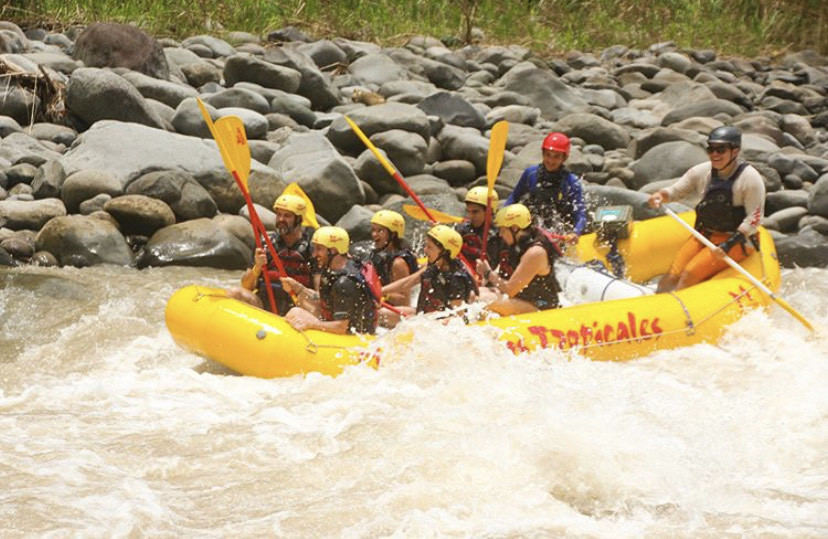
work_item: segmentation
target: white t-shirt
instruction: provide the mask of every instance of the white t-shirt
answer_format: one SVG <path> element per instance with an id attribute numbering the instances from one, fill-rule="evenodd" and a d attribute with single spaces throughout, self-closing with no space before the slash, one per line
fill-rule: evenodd
<path id="1" fill-rule="evenodd" d="M 759 172 L 753 167 L 748 164 L 733 183 L 733 206 L 744 206 L 747 216 L 737 229 L 746 236 L 754 235 L 764 214 L 765 192 L 764 182 Z M 691 168 L 678 180 L 672 185 L 664 189 L 670 200 L 678 200 L 694 194 L 702 198 L 712 178 L 712 165 L 709 161 L 697 165 Z"/>

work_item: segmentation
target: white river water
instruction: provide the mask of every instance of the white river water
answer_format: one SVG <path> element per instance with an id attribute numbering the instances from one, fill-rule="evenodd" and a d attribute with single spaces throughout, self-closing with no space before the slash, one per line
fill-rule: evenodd
<path id="1" fill-rule="evenodd" d="M 359 365 L 334 378 L 317 375 L 270 380 L 241 377 L 177 348 L 163 326 L 166 298 L 184 284 L 230 285 L 239 274 L 184 267 L 138 271 L 114 266 L 63 270 L 28 267 L 0 271 L 0 537 L 262 537 L 435 537 L 827 537 L 828 525 L 828 269 L 784 271 L 781 295 L 821 330 L 815 339 L 781 309 L 751 313 L 732 327 L 718 346 L 703 345 L 663 352 L 626 363 L 591 362 L 550 350 L 515 357 L 482 329 L 420 320 L 411 349 L 375 370 Z"/>

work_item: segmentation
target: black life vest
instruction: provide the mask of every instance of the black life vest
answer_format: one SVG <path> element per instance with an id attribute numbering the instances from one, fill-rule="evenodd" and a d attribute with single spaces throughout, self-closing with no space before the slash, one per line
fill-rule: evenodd
<path id="1" fill-rule="evenodd" d="M 451 301 L 457 299 L 468 302 L 472 293 L 476 289 L 476 285 L 463 265 L 458 259 L 451 259 L 447 271 L 440 271 L 435 264 L 430 264 L 421 276 L 421 287 L 417 303 L 417 312 L 427 313 L 451 309 Z"/>
<path id="2" fill-rule="evenodd" d="M 696 213 L 696 229 L 705 234 L 712 232 L 735 232 L 746 217 L 746 211 L 744 206 L 733 206 L 733 184 L 748 165 L 744 162 L 739 164 L 733 174 L 729 178 L 723 179 L 718 178 L 717 171 L 713 170 L 711 174 L 711 180 L 705 191 L 704 196 L 695 209 Z"/>
<path id="3" fill-rule="evenodd" d="M 270 239 L 288 276 L 293 278 L 304 286 L 311 287 L 312 276 L 315 266 L 310 242 L 312 235 L 311 229 L 303 228 L 301 237 L 291 246 L 287 246 L 281 236 L 275 232 L 270 235 Z M 280 280 L 280 276 L 269 249 L 266 249 L 267 263 L 267 270 L 277 307 L 277 314 L 284 316 L 295 305 L 289 294 L 283 290 Z M 266 309 L 270 312 L 270 306 L 264 276 L 260 275 L 257 281 L 256 292 Z"/>
<path id="4" fill-rule="evenodd" d="M 478 227 L 474 227 L 468 222 L 464 222 L 457 225 L 455 229 L 461 236 L 463 240 L 463 245 L 461 251 L 462 255 L 473 265 L 481 256 L 483 250 L 482 247 L 483 226 Z M 496 260 L 498 251 L 500 244 L 497 227 L 490 226 L 488 239 L 487 260 L 491 263 Z"/>
<path id="5" fill-rule="evenodd" d="M 363 264 L 353 259 L 349 258 L 344 268 L 336 271 L 328 269 L 322 271 L 320 281 L 319 296 L 322 319 L 326 321 L 333 320 L 332 304 L 337 284 L 342 279 L 350 280 L 355 284 L 356 292 L 356 297 L 347 298 L 350 306 L 349 311 L 349 331 L 356 333 L 373 333 L 376 328 L 378 319 L 377 312 L 376 300 L 369 284 L 365 278 Z"/>
<path id="6" fill-rule="evenodd" d="M 531 247 L 537 245 L 541 246 L 546 252 L 551 272 L 543 276 L 537 276 L 522 290 L 514 296 L 530 303 L 542 310 L 559 307 L 558 293 L 561 289 L 555 275 L 554 266 L 554 260 L 561 255 L 560 249 L 546 231 L 539 227 L 535 227 L 532 233 L 519 239 L 510 253 L 510 262 L 513 268 L 517 267 L 523 254 Z"/>
<path id="7" fill-rule="evenodd" d="M 370 259 L 371 263 L 375 269 L 381 283 L 384 285 L 390 284 L 391 280 L 393 263 L 398 258 L 402 258 L 409 269 L 410 274 L 416 272 L 418 268 L 417 259 L 411 250 L 407 249 L 394 249 L 389 246 L 381 250 L 373 249 L 370 254 Z"/>
<path id="8" fill-rule="evenodd" d="M 521 197 L 521 201 L 539 221 L 541 225 L 561 233 L 569 232 L 574 227 L 575 219 L 575 207 L 572 201 L 565 196 L 563 188 L 570 171 L 563 166 L 556 172 L 548 172 L 541 164 L 538 169 L 538 175 L 535 189 Z"/>

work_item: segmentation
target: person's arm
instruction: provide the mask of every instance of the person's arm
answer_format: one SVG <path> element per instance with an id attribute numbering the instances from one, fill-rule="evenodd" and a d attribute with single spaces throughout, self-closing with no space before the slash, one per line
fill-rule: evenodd
<path id="1" fill-rule="evenodd" d="M 337 334 L 346 334 L 349 326 L 349 319 L 328 321 L 324 321 L 313 314 L 301 308 L 294 308 L 289 311 L 285 317 L 286 320 L 291 326 L 300 331 L 312 329 L 324 331 Z"/>
<path id="2" fill-rule="evenodd" d="M 319 313 L 319 294 L 316 290 L 306 287 L 291 277 L 282 277 L 280 280 L 285 291 L 291 294 L 295 294 L 298 301 L 298 306 L 314 314 Z"/>
<path id="3" fill-rule="evenodd" d="M 396 281 L 382 287 L 382 292 L 383 296 L 387 296 L 409 290 L 419 283 L 422 274 L 428 266 L 425 265 L 408 276 Z"/>
<path id="4" fill-rule="evenodd" d="M 576 238 L 582 235 L 587 225 L 587 215 L 586 206 L 584 199 L 583 189 L 580 180 L 574 174 L 570 173 L 569 191 L 568 196 L 574 212 L 573 232 Z"/>
<path id="5" fill-rule="evenodd" d="M 254 262 L 253 266 L 245 271 L 241 278 L 241 284 L 243 288 L 251 291 L 255 290 L 258 279 L 267 263 L 267 258 L 264 249 L 260 248 L 256 248 L 254 256 Z"/>
<path id="6" fill-rule="evenodd" d="M 545 269 L 548 269 L 548 258 L 546 252 L 542 247 L 536 245 L 531 247 L 523 254 L 517 267 L 511 277 L 507 280 L 502 278 L 495 272 L 491 270 L 487 271 L 485 275 L 489 283 L 493 285 L 496 289 L 510 297 L 513 297 L 526 287 L 535 277 Z"/>
<path id="7" fill-rule="evenodd" d="M 407 262 L 402 257 L 398 257 L 393 260 L 391 271 L 391 281 L 392 283 L 408 277 L 411 273 Z M 387 301 L 393 305 L 408 305 L 410 302 L 410 289 L 411 288 L 390 293 L 383 292 L 384 297 L 385 295 Z"/>
<path id="8" fill-rule="evenodd" d="M 742 202 L 746 212 L 746 216 L 742 223 L 738 226 L 738 231 L 742 233 L 746 238 L 751 236 L 756 233 L 759 224 L 764 215 L 764 208 L 766 195 L 764 182 L 759 172 L 752 167 L 747 167 L 743 172 L 741 180 L 744 182 L 742 186 Z"/>
<path id="9" fill-rule="evenodd" d="M 503 204 L 504 207 L 518 202 L 528 189 L 530 167 L 525 169 L 515 187 Z"/>

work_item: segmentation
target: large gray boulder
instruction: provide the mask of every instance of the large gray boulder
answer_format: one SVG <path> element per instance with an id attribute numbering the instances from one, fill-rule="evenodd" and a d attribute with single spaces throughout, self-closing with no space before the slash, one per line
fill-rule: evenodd
<path id="1" fill-rule="evenodd" d="M 214 141 L 176 134 L 141 125 L 104 120 L 79 137 L 76 143 L 60 160 L 68 176 L 80 170 L 92 169 L 111 173 L 125 186 L 138 177 L 150 171 L 174 169 L 182 170 L 196 177 L 210 175 L 226 178 L 229 186 L 235 185 L 224 165 Z M 273 171 L 253 160 L 251 170 L 275 179 Z"/>
<path id="2" fill-rule="evenodd" d="M 706 152 L 697 145 L 682 141 L 675 141 L 658 145 L 649 150 L 637 161 L 631 167 L 634 173 L 634 177 L 630 182 L 629 187 L 636 190 L 654 181 L 676 178 L 680 177 L 691 167 L 707 160 Z"/>
<path id="3" fill-rule="evenodd" d="M 164 121 L 134 86 L 121 77 L 110 71 L 94 68 L 81 68 L 74 72 L 66 89 L 66 106 L 69 113 L 81 122 L 80 128 L 88 127 L 101 120 L 117 120 L 144 125 L 163 130 L 166 126 Z"/>
<path id="4" fill-rule="evenodd" d="M 597 144 L 606 150 L 626 148 L 630 141 L 629 135 L 625 129 L 597 115 L 585 113 L 575 113 L 567 116 L 557 122 L 558 127 L 571 137 L 579 137 L 589 144 Z"/>
<path id="5" fill-rule="evenodd" d="M 809 213 L 824 217 L 828 217 L 828 174 L 824 174 L 814 185 L 809 194 L 807 206 Z"/>
<path id="6" fill-rule="evenodd" d="M 185 98 L 198 96 L 198 92 L 193 88 L 189 86 L 172 82 L 157 79 L 136 71 L 131 71 L 120 75 L 136 88 L 140 92 L 143 97 L 161 102 L 173 108 L 177 107 Z"/>
<path id="7" fill-rule="evenodd" d="M 797 267 L 828 267 L 828 242 L 825 236 L 814 230 L 807 230 L 802 233 L 774 240 L 780 264 L 784 267 L 792 268 Z"/>
<path id="8" fill-rule="evenodd" d="M 240 82 L 251 82 L 267 88 L 279 89 L 294 94 L 300 86 L 302 75 L 297 70 L 277 65 L 247 53 L 240 53 L 227 58 L 224 69 L 224 75 L 226 86 L 233 86 Z"/>
<path id="9" fill-rule="evenodd" d="M 540 109 L 543 118 L 549 120 L 557 120 L 571 113 L 584 111 L 588 108 L 589 104 L 569 86 L 562 82 L 551 70 L 539 68 L 531 62 L 521 62 L 508 71 L 497 83 L 498 87 L 523 94 L 530 98 L 532 105 Z"/>
<path id="10" fill-rule="evenodd" d="M 103 205 L 103 210 L 110 214 L 117 222 L 123 234 L 132 235 L 150 236 L 160 229 L 175 223 L 175 215 L 168 205 L 162 201 L 142 195 L 126 195 L 111 199 Z"/>
<path id="11" fill-rule="evenodd" d="M 335 222 L 347 212 L 353 205 L 365 203 L 365 196 L 358 178 L 351 167 L 342 157 L 328 140 L 318 133 L 292 133 L 267 164 L 278 173 L 281 178 L 288 182 L 296 182 L 307 194 L 320 214 L 331 222 Z"/>
<path id="12" fill-rule="evenodd" d="M 485 138 L 478 130 L 471 128 L 464 128 L 450 125 L 443 128 L 437 138 L 441 145 L 443 152 L 443 159 L 462 160 L 469 161 L 475 165 L 478 175 L 482 175 L 486 173 L 489 143 L 489 139 Z"/>
<path id="13" fill-rule="evenodd" d="M 66 208 L 62 201 L 56 198 L 49 198 L 35 201 L 5 200 L 0 201 L 0 223 L 4 223 L 4 227 L 14 230 L 39 230 L 49 221 L 53 218 L 67 215 Z"/>
<path id="14" fill-rule="evenodd" d="M 333 83 L 331 77 L 321 71 L 312 58 L 302 51 L 299 44 L 293 44 L 282 47 L 266 49 L 264 57 L 269 62 L 296 70 L 301 74 L 300 83 L 295 92 L 309 99 L 314 109 L 326 111 L 340 104 L 341 99 L 338 89 Z"/>
<path id="15" fill-rule="evenodd" d="M 375 146 L 383 150 L 398 171 L 404 176 L 414 175 L 423 172 L 425 165 L 425 155 L 427 148 L 426 141 L 418 134 L 400 130 L 391 130 L 373 135 L 370 139 Z"/>
<path id="16" fill-rule="evenodd" d="M 33 115 L 33 111 L 40 108 L 40 100 L 37 95 L 27 90 L 16 85 L 8 85 L 4 84 L 0 89 L 0 115 L 7 116 L 13 119 L 20 124 L 28 125 Z"/>
<path id="17" fill-rule="evenodd" d="M 684 105 L 666 114 L 662 121 L 662 125 L 666 126 L 693 117 L 712 117 L 720 114 L 724 114 L 733 117 L 740 115 L 744 112 L 741 107 L 730 101 L 718 99 L 692 103 Z"/>
<path id="18" fill-rule="evenodd" d="M 410 78 L 408 72 L 391 58 L 384 54 L 367 54 L 362 56 L 350 64 L 347 71 L 358 81 L 364 85 L 373 85 L 380 86 L 387 82 L 402 80 L 406 80 Z"/>
<path id="19" fill-rule="evenodd" d="M 123 67 L 146 74 L 157 79 L 168 79 L 170 72 L 162 47 L 156 40 L 135 26 L 113 23 L 95 23 L 84 29 L 75 42 L 73 58 L 82 61 L 86 67 Z"/>
<path id="20" fill-rule="evenodd" d="M 202 218 L 169 226 L 158 231 L 150 238 L 137 262 L 138 268 L 175 265 L 195 267 L 208 267 L 237 270 L 245 269 L 252 257 L 253 253 L 249 245 L 234 234 L 230 232 L 215 219 L 211 220 Z M 249 225 L 245 228 L 250 229 Z"/>
<path id="21" fill-rule="evenodd" d="M 56 257 L 60 264 L 80 267 L 101 264 L 130 265 L 133 259 L 133 254 L 124 237 L 114 224 L 106 220 L 80 215 L 71 215 L 53 218 L 41 229 L 36 238 L 36 250 L 47 251 Z"/>
<path id="22" fill-rule="evenodd" d="M 92 169 L 85 169 L 73 173 L 67 176 L 61 191 L 61 197 L 69 213 L 77 213 L 82 202 L 101 194 L 112 196 L 118 196 L 122 194 L 124 188 L 122 182 L 111 172 Z"/>
<path id="23" fill-rule="evenodd" d="M 217 214 L 217 205 L 206 190 L 197 182 L 194 176 L 182 170 L 173 169 L 169 170 L 161 170 L 147 173 L 130 183 L 126 190 L 127 195 L 145 195 L 164 202 L 171 208 L 177 221 L 185 221 L 204 217 L 211 218 Z"/>
<path id="24" fill-rule="evenodd" d="M 486 120 L 482 113 L 462 97 L 458 95 L 447 92 L 439 92 L 431 95 L 422 100 L 416 106 L 430 116 L 435 116 L 439 117 L 448 124 L 456 125 L 462 127 L 471 127 L 477 129 L 481 129 L 485 126 Z"/>
<path id="25" fill-rule="evenodd" d="M 379 105 L 361 108 L 348 113 L 349 118 L 370 138 L 374 134 L 394 129 L 398 129 L 418 134 L 427 141 L 431 138 L 431 126 L 427 115 L 420 109 L 411 105 L 400 103 L 387 103 Z M 327 134 L 328 139 L 337 147 L 350 154 L 359 154 L 365 147 L 343 117 L 334 120 L 331 124 Z"/>

